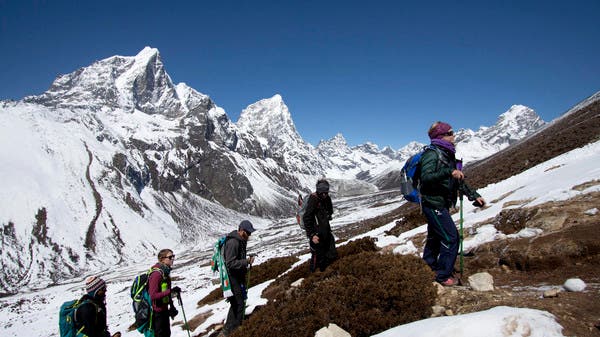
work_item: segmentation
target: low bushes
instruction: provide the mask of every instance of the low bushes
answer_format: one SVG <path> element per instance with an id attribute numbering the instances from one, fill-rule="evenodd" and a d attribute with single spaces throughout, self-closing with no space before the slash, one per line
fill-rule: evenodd
<path id="1" fill-rule="evenodd" d="M 369 336 L 398 325 L 429 317 L 435 298 L 435 291 L 432 285 L 433 273 L 419 257 L 377 253 L 373 241 L 366 238 L 352 242 L 338 249 L 339 259 L 324 271 L 309 274 L 307 265 L 303 264 L 280 278 L 265 291 L 269 296 L 269 303 L 255 312 L 232 336 L 278 336 L 313 337 L 316 331 L 330 323 L 335 323 L 347 331 L 353 336 Z M 290 289 L 289 284 L 299 277 L 305 277 L 302 286 Z"/>

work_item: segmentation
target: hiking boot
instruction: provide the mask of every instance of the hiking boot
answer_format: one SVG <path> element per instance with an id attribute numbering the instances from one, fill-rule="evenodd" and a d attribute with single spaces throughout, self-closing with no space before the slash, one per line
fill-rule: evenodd
<path id="1" fill-rule="evenodd" d="M 452 277 L 451 277 L 446 280 L 442 282 L 438 282 L 444 286 L 453 286 L 458 285 L 458 280 L 456 278 Z"/>

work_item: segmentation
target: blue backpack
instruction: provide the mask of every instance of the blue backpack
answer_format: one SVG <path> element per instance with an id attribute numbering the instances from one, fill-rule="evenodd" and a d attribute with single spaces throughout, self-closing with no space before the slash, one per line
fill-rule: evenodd
<path id="1" fill-rule="evenodd" d="M 79 306 L 90 301 L 78 299 L 65 302 L 61 305 L 59 313 L 59 325 L 60 337 L 74 337 L 79 336 L 84 327 L 82 327 L 78 330 L 76 326 L 75 317 L 76 311 Z"/>
<path id="2" fill-rule="evenodd" d="M 419 193 L 420 185 L 421 163 L 421 158 L 424 153 L 429 150 L 434 150 L 438 156 L 438 163 L 445 160 L 443 160 L 443 155 L 437 147 L 426 145 L 421 151 L 408 158 L 401 170 L 400 177 L 400 191 L 405 199 L 410 202 L 420 203 L 420 191 Z"/>

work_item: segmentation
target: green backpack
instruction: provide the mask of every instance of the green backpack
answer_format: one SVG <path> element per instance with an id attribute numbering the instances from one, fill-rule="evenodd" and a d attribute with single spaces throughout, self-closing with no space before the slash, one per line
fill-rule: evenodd
<path id="1" fill-rule="evenodd" d="M 130 288 L 130 295 L 132 299 L 132 307 L 134 312 L 136 329 L 141 333 L 146 334 L 148 330 L 152 331 L 152 320 L 153 316 L 152 305 L 148 290 L 148 280 L 151 273 L 155 271 L 159 271 L 164 279 L 162 271 L 158 268 L 150 268 L 148 271 L 135 277 Z"/>
<path id="2" fill-rule="evenodd" d="M 83 326 L 78 330 L 76 327 L 75 316 L 77 308 L 81 305 L 87 302 L 92 303 L 88 300 L 77 299 L 65 302 L 61 305 L 59 313 L 59 323 L 60 337 L 75 337 L 80 336 L 81 331 L 85 328 Z"/>
<path id="3" fill-rule="evenodd" d="M 214 245 L 213 251 L 213 255 L 211 261 L 211 270 L 214 272 L 219 272 L 219 276 L 223 293 L 224 298 L 228 298 L 234 295 L 232 291 L 228 273 L 223 256 L 223 251 L 224 247 L 227 237 L 223 236 L 217 240 L 217 241 Z"/>

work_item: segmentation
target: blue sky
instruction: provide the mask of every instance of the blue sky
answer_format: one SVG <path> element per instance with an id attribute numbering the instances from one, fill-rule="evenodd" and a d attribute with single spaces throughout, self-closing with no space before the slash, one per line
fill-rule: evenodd
<path id="1" fill-rule="evenodd" d="M 246 105 L 279 93 L 287 104 L 300 135 L 314 145 L 341 132 L 352 146 L 371 141 L 382 147 L 389 144 L 396 150 L 412 140 L 427 142 L 426 129 L 435 120 L 447 120 L 457 129 L 462 127 L 474 129 L 494 124 L 498 116 L 516 103 L 532 107 L 546 122 L 556 118 L 578 102 L 600 90 L 600 1 L 327 1 L 58 1 L 0 0 L 0 99 L 17 99 L 45 91 L 56 77 L 112 55 L 133 56 L 146 46 L 157 48 L 174 83 L 184 82 L 213 99 L 235 122 Z"/>

